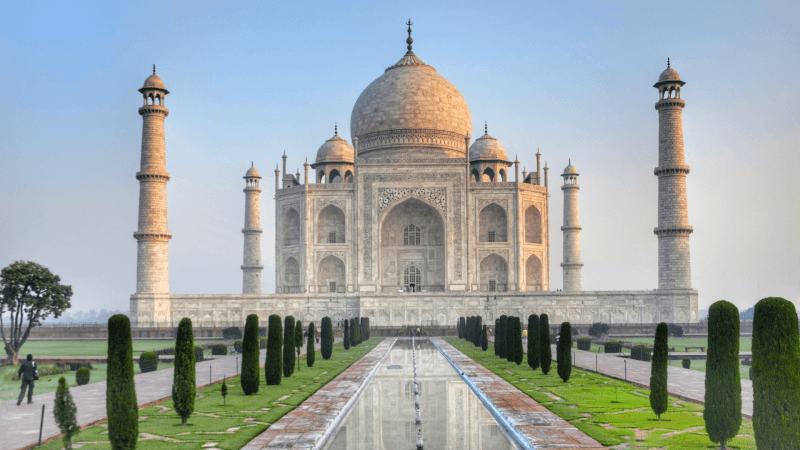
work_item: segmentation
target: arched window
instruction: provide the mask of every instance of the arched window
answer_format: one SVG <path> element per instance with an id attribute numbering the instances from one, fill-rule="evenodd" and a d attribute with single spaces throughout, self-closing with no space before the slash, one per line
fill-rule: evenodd
<path id="1" fill-rule="evenodd" d="M 495 203 L 494 202 L 482 209 L 479 215 L 479 242 L 507 242 L 507 219 L 505 210 Z"/>
<path id="2" fill-rule="evenodd" d="M 542 218 L 538 209 L 534 206 L 530 206 L 526 211 L 525 216 L 525 242 L 532 243 L 537 243 L 541 244 L 543 242 L 542 237 Z"/>
<path id="3" fill-rule="evenodd" d="M 345 222 L 345 216 L 343 211 L 339 208 L 333 205 L 328 205 L 319 213 L 316 224 L 317 230 L 317 240 L 318 244 L 327 244 L 346 243 Z"/>
<path id="4" fill-rule="evenodd" d="M 504 169 L 500 169 L 499 172 L 499 177 L 500 177 L 499 181 L 504 182 L 508 181 L 507 180 L 506 177 L 506 173 Z"/>
<path id="5" fill-rule="evenodd" d="M 284 285 L 289 289 L 284 292 L 293 292 L 292 288 L 297 288 L 299 285 L 299 264 L 295 258 L 289 257 L 284 263 Z"/>
<path id="6" fill-rule="evenodd" d="M 342 183 L 342 178 L 338 170 L 334 169 L 329 173 L 328 177 L 329 183 Z"/>
<path id="7" fill-rule="evenodd" d="M 346 183 L 353 183 L 353 173 L 349 170 L 345 172 L 344 181 Z"/>
<path id="8" fill-rule="evenodd" d="M 494 179 L 494 171 L 490 168 L 486 168 L 484 171 L 482 181 L 485 182 L 492 182 Z"/>
<path id="9" fill-rule="evenodd" d="M 404 228 L 403 245 L 408 246 L 416 246 L 420 245 L 420 228 L 412 224 L 410 224 Z"/>
<path id="10" fill-rule="evenodd" d="M 527 290 L 530 291 L 540 291 L 543 289 L 542 268 L 541 260 L 535 255 L 531 255 L 527 260 L 525 269 Z"/>
<path id="11" fill-rule="evenodd" d="M 293 208 L 289 208 L 286 212 L 283 218 L 283 245 L 287 246 L 300 245 L 300 220 L 298 212 Z"/>
<path id="12" fill-rule="evenodd" d="M 408 290 L 412 292 L 416 291 L 420 287 L 421 283 L 421 273 L 419 269 L 413 264 L 404 270 L 404 285 Z"/>
<path id="13" fill-rule="evenodd" d="M 471 181 L 474 182 L 479 182 L 480 180 L 480 175 L 478 171 L 479 170 L 473 169 L 472 172 Z"/>

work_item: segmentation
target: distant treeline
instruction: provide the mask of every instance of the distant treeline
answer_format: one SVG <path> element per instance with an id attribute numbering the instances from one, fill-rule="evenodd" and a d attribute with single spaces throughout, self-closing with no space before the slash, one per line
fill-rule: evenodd
<path id="1" fill-rule="evenodd" d="M 99 312 L 93 309 L 88 311 L 83 311 L 65 312 L 58 318 L 51 317 L 44 321 L 45 324 L 53 325 L 54 324 L 79 323 L 83 323 L 92 324 L 90 323 L 106 324 L 111 316 L 118 314 L 130 315 L 128 311 L 112 310 L 101 309 Z"/>

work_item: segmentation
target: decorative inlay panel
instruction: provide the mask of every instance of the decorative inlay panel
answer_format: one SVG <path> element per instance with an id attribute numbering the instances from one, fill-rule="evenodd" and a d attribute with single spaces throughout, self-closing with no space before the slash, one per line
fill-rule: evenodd
<path id="1" fill-rule="evenodd" d="M 484 208 L 490 204 L 495 203 L 501 206 L 508 214 L 508 199 L 477 199 L 477 207 L 479 213 Z"/>
<path id="2" fill-rule="evenodd" d="M 316 210 L 320 210 L 329 205 L 336 206 L 344 212 L 346 209 L 346 200 L 319 199 L 316 199 Z"/>
<path id="3" fill-rule="evenodd" d="M 346 251 L 318 251 L 315 258 L 317 266 L 321 260 L 328 256 L 334 256 L 340 259 L 344 263 L 346 263 Z"/>
<path id="4" fill-rule="evenodd" d="M 387 208 L 398 201 L 408 197 L 415 197 L 425 200 L 440 210 L 446 220 L 447 216 L 446 205 L 446 189 L 442 188 L 382 188 L 378 190 L 378 215 L 382 214 Z"/>
<path id="5" fill-rule="evenodd" d="M 501 257 L 505 259 L 506 263 L 510 262 L 509 261 L 509 250 L 505 249 L 496 249 L 492 250 L 479 250 L 478 255 L 478 262 L 482 261 L 483 259 L 492 254 L 496 254 Z"/>

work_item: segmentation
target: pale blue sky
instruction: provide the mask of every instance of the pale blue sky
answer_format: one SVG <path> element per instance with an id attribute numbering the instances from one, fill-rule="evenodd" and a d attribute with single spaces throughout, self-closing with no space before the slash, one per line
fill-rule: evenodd
<path id="1" fill-rule="evenodd" d="M 471 109 L 474 136 L 481 135 L 485 119 L 492 134 L 531 171 L 538 146 L 551 169 L 550 221 L 552 289 L 561 288 L 562 203 L 559 174 L 570 158 L 579 171 L 584 288 L 594 290 L 653 289 L 657 284 L 656 192 L 657 134 L 656 90 L 652 86 L 669 57 L 684 81 L 684 124 L 689 196 L 693 285 L 699 290 L 701 307 L 723 298 L 744 309 L 768 294 L 800 301 L 800 118 L 796 109 L 800 101 L 800 7 L 797 2 L 517 2 L 299 2 L 248 3 L 190 2 L 5 3 L 0 9 L 0 137 L 0 266 L 20 259 L 41 262 L 74 286 L 73 309 L 127 309 L 129 296 L 135 291 L 136 245 L 132 235 L 137 226 L 139 149 L 141 143 L 140 88 L 154 62 L 169 91 L 166 127 L 169 208 L 171 291 L 175 293 L 240 293 L 244 199 L 242 178 L 252 159 L 263 176 L 262 212 L 265 292 L 274 292 L 273 172 L 285 149 L 292 173 L 332 135 L 334 121 L 348 141 L 350 112 L 360 92 L 405 53 L 406 19 L 413 20 L 414 52 L 460 89 Z"/>

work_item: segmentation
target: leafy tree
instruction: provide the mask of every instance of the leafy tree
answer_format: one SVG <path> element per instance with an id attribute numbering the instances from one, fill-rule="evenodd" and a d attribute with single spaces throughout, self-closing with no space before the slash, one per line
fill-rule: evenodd
<path id="1" fill-rule="evenodd" d="M 753 324 L 753 340 L 752 344 L 754 405 L 753 425 L 757 447 L 765 449 L 785 449 L 796 448 L 800 440 L 800 340 L 796 308 L 791 302 L 779 297 L 771 297 L 760 300 L 755 306 Z"/>
<path id="2" fill-rule="evenodd" d="M 145 373 L 150 372 L 157 370 L 158 365 L 159 361 L 159 356 L 154 352 L 143 352 L 140 356 L 139 360 L 139 364 L 141 373 Z"/>
<path id="3" fill-rule="evenodd" d="M 59 378 L 55 399 L 54 412 L 55 420 L 63 436 L 63 441 L 66 449 L 72 449 L 72 438 L 81 430 L 76 418 L 77 408 L 69 390 L 66 380 L 63 376 Z"/>
<path id="4" fill-rule="evenodd" d="M 580 350 L 586 351 L 590 351 L 591 349 L 591 345 L 592 341 L 591 338 L 586 337 L 582 337 L 577 340 L 577 348 Z M 648 360 L 649 362 L 649 358 L 648 356 Z"/>
<path id="5" fill-rule="evenodd" d="M 87 367 L 79 367 L 76 372 L 76 384 L 80 386 L 81 385 L 85 385 L 89 383 L 91 375 L 90 369 Z"/>
<path id="6" fill-rule="evenodd" d="M 212 355 L 227 355 L 228 351 L 227 346 L 224 344 L 219 343 L 221 344 L 215 344 L 212 348 Z"/>
<path id="7" fill-rule="evenodd" d="M 604 323 L 596 322 L 590 326 L 588 333 L 591 337 L 599 338 L 608 333 L 610 329 L 610 325 Z"/>
<path id="8" fill-rule="evenodd" d="M 226 403 L 226 399 L 228 391 L 226 381 L 224 376 L 223 379 L 221 387 L 221 395 L 223 398 L 224 406 Z"/>
<path id="9" fill-rule="evenodd" d="M 507 330 L 506 329 L 507 321 L 508 317 L 505 315 L 501 315 L 499 321 L 499 326 L 495 338 L 495 344 L 498 348 L 498 356 L 501 358 L 506 358 L 506 347 L 505 343 Z"/>
<path id="10" fill-rule="evenodd" d="M 321 327 L 321 349 L 321 355 L 324 360 L 330 359 L 332 352 L 334 338 L 333 336 L 332 323 L 330 317 L 323 317 Z"/>
<path id="11" fill-rule="evenodd" d="M 349 350 L 350 346 L 350 325 L 349 327 L 350 321 L 345 319 L 344 323 L 343 340 L 343 345 L 345 350 Z"/>
<path id="12" fill-rule="evenodd" d="M 179 324 L 175 350 L 173 387 L 172 390 L 173 402 L 175 410 L 181 418 L 182 425 L 186 425 L 187 420 L 194 410 L 194 403 L 196 395 L 196 379 L 195 372 L 196 356 L 193 338 L 192 327 L 192 321 L 188 318 L 183 318 Z"/>
<path id="13" fill-rule="evenodd" d="M 297 357 L 297 371 L 300 372 L 301 361 L 300 358 L 300 354 L 303 343 L 303 330 L 301 321 L 297 321 L 295 328 L 295 343 L 294 341 Z"/>
<path id="14" fill-rule="evenodd" d="M 562 381 L 567 382 L 570 378 L 572 366 L 572 357 L 571 353 L 572 345 L 572 328 L 570 322 L 562 322 L 561 326 L 560 337 L 557 346 L 557 371 Z"/>
<path id="15" fill-rule="evenodd" d="M 691 365 L 691 359 L 687 357 L 686 357 L 682 359 L 682 367 L 686 369 L 690 369 Z M 752 374 L 752 366 L 750 369 L 750 373 Z M 750 378 L 752 381 L 752 376 Z"/>
<path id="16" fill-rule="evenodd" d="M 705 383 L 705 407 L 703 415 L 707 432 L 711 441 L 720 444 L 720 449 L 725 449 L 726 442 L 735 437 L 741 427 L 742 417 L 741 383 L 739 368 L 739 334 L 740 322 L 738 308 L 729 302 L 722 300 L 711 305 L 708 318 L 708 347 Z"/>
<path id="17" fill-rule="evenodd" d="M 19 350 L 27 340 L 32 328 L 39 325 L 51 314 L 57 319 L 66 309 L 71 307 L 70 300 L 73 294 L 71 286 L 62 285 L 60 277 L 52 273 L 48 268 L 33 262 L 16 261 L 0 271 L 0 332 L 8 359 L 14 366 L 19 364 Z M 6 314 L 9 321 L 4 322 Z"/>
<path id="18" fill-rule="evenodd" d="M 650 362 L 651 358 L 651 352 L 649 346 L 645 345 L 635 345 L 631 350 L 631 359 L 636 360 L 647 362 Z"/>
<path id="19" fill-rule="evenodd" d="M 546 375 L 549 373 L 552 361 L 552 353 L 550 341 L 549 318 L 547 314 L 541 314 L 539 328 L 540 335 L 539 339 L 540 353 L 540 364 L 542 369 L 542 373 Z"/>
<path id="20" fill-rule="evenodd" d="M 138 436 L 138 404 L 135 389 L 132 349 L 132 338 L 129 318 L 121 313 L 109 318 L 108 325 L 106 404 L 107 413 L 108 436 L 113 450 L 132 450 L 136 448 Z"/>
<path id="21" fill-rule="evenodd" d="M 310 322 L 308 329 L 308 339 L 306 353 L 306 359 L 308 367 L 313 367 L 315 360 L 315 346 L 316 330 L 314 322 Z"/>
<path id="22" fill-rule="evenodd" d="M 270 315 L 268 322 L 268 338 L 267 351 L 265 361 L 265 379 L 267 385 L 280 385 L 282 374 L 282 335 L 281 318 L 277 315 Z"/>
<path id="23" fill-rule="evenodd" d="M 667 411 L 668 405 L 667 377 L 668 359 L 668 328 L 667 324 L 662 322 L 657 326 L 652 359 L 650 383 L 650 402 L 653 412 L 657 415 L 659 421 L 662 414 Z"/>
<path id="24" fill-rule="evenodd" d="M 283 376 L 287 378 L 291 376 L 294 372 L 295 350 L 294 339 L 295 341 L 295 333 L 294 329 L 295 325 L 295 321 L 293 316 L 290 315 L 285 317 L 284 322 L 283 372 Z"/>
<path id="25" fill-rule="evenodd" d="M 474 329 L 474 339 L 473 344 L 477 347 L 481 346 L 482 339 L 481 336 L 481 331 L 483 327 L 482 320 L 482 316 L 476 316 L 475 320 Z"/>
<path id="26" fill-rule="evenodd" d="M 483 325 L 482 329 L 481 338 L 481 347 L 482 351 L 486 351 L 488 349 L 488 345 L 487 330 L 486 325 Z"/>
<path id="27" fill-rule="evenodd" d="M 529 366 L 532 370 L 536 370 L 539 366 L 539 356 L 540 351 L 538 343 L 539 335 L 539 316 L 535 314 L 530 314 L 528 320 L 528 329 L 527 352 L 527 361 Z"/>
<path id="28" fill-rule="evenodd" d="M 244 337 L 242 346 L 243 348 L 241 368 L 240 384 L 245 395 L 249 395 L 256 394 L 259 390 L 259 367 L 260 345 L 258 334 L 259 319 L 256 314 L 249 314 L 246 319 Z"/>
<path id="29" fill-rule="evenodd" d="M 242 339 L 243 335 L 241 329 L 238 327 L 231 326 L 223 329 L 222 334 L 224 339 L 229 340 L 237 340 Z"/>
<path id="30" fill-rule="evenodd" d="M 676 324 L 668 324 L 668 326 L 669 336 L 679 338 L 683 336 L 683 330 L 681 326 Z"/>

